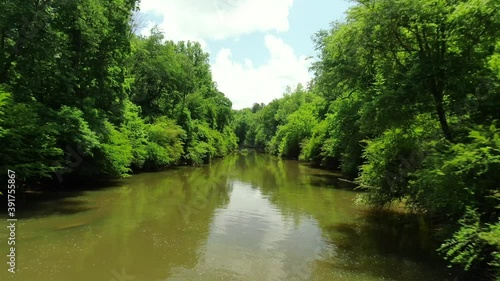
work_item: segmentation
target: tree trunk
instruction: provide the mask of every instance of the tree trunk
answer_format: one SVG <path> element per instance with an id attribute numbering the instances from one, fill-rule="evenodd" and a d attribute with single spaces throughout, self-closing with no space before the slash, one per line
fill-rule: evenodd
<path id="1" fill-rule="evenodd" d="M 9 78 L 8 74 L 14 60 L 14 59 L 13 55 L 12 55 L 8 57 L 4 65 L 1 66 L 0 73 L 0 84 L 7 83 Z"/>
<path id="2" fill-rule="evenodd" d="M 442 91 L 438 89 L 437 85 L 434 82 L 432 92 L 434 99 L 435 104 L 435 108 L 437 113 L 441 128 L 444 135 L 444 136 L 448 141 L 453 142 L 453 137 L 449 126 L 447 120 L 446 115 L 443 104 L 443 95 Z"/>

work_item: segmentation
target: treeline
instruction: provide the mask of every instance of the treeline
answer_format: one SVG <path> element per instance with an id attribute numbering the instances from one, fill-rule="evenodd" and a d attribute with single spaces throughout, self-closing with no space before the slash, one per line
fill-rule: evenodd
<path id="1" fill-rule="evenodd" d="M 165 41 L 158 29 L 153 29 L 150 37 L 135 36 L 133 16 L 139 1 L 131 0 L 28 1 L 8 0 L 0 2 L 0 144 L 1 170 L 14 169 L 18 178 L 28 182 L 61 177 L 114 177 L 145 169 L 157 169 L 170 165 L 203 163 L 214 157 L 222 156 L 236 148 L 237 139 L 229 125 L 232 118 L 231 102 L 217 88 L 211 76 L 208 56 L 197 43 Z"/>
<path id="2" fill-rule="evenodd" d="M 314 37 L 320 57 L 313 66 L 314 78 L 307 88 L 300 86 L 267 105 L 258 104 L 238 112 L 235 117 L 235 130 L 241 145 L 261 147 L 273 154 L 310 161 L 325 167 L 336 168 L 355 179 L 364 192 L 358 200 L 381 208 L 395 202 L 404 202 L 407 208 L 427 215 L 436 224 L 436 235 L 444 242 L 438 250 L 449 262 L 491 280 L 500 280 L 500 114 L 500 2 L 493 0 L 359 0 L 348 10 L 346 21 L 333 24 L 330 30 L 321 31 Z"/>

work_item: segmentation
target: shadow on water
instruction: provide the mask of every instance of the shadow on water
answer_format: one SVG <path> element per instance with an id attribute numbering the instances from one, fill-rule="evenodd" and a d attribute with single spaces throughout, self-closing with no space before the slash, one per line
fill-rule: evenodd
<path id="1" fill-rule="evenodd" d="M 307 164 L 295 161 L 276 159 L 263 155 L 249 153 L 246 157 L 238 158 L 238 178 L 257 187 L 273 205 L 278 207 L 284 215 L 294 219 L 303 216 L 310 216 L 317 222 L 327 240 L 337 249 L 338 255 L 331 260 L 318 261 L 319 267 L 327 269 L 323 272 L 333 272 L 332 280 L 347 280 L 343 273 L 356 280 L 362 276 L 372 276 L 376 280 L 403 280 L 407 281 L 434 280 L 442 281 L 447 280 L 471 280 L 458 277 L 454 272 L 447 270 L 445 263 L 435 250 L 440 244 L 433 236 L 431 229 L 423 217 L 415 214 L 388 210 L 372 210 L 353 206 L 357 185 L 346 180 L 341 174 L 315 168 Z"/>
<path id="2" fill-rule="evenodd" d="M 358 221 L 352 222 L 342 222 L 327 226 L 324 230 L 331 242 L 335 244 L 341 262 L 337 262 L 332 266 L 347 271 L 364 272 L 369 275 L 382 276 L 390 280 L 411 280 L 421 272 L 433 273 L 427 277 L 422 276 L 423 280 L 432 277 L 432 280 L 454 281 L 477 280 L 464 275 L 463 271 L 447 269 L 446 263 L 439 255 L 436 250 L 439 246 L 440 242 L 434 238 L 425 218 L 420 215 L 389 210 L 363 210 Z"/>
<path id="3" fill-rule="evenodd" d="M 192 181 L 193 176 L 198 177 L 200 181 L 217 178 L 210 174 L 212 164 L 196 167 L 184 166 L 174 167 L 170 167 L 154 172 L 146 171 L 134 174 L 132 177 L 123 179 L 107 179 L 97 180 L 87 179 L 65 178 L 63 182 L 56 182 L 51 184 L 45 183 L 41 186 L 31 188 L 27 190 L 17 191 L 16 196 L 16 217 L 20 219 L 39 218 L 54 215 L 72 215 L 89 211 L 97 208 L 87 197 L 88 192 L 99 192 L 118 188 L 128 184 L 139 185 L 143 179 L 148 179 L 147 186 L 162 186 L 166 173 L 171 175 L 175 174 L 180 181 L 185 177 L 184 181 Z M 7 203 L 7 196 L 4 196 L 5 203 Z M 187 182 L 184 186 L 190 186 Z M 220 173 L 215 173 L 219 176 Z M 186 177 L 192 178 L 189 180 Z M 221 161 L 214 161 L 218 163 Z"/>
<path id="4" fill-rule="evenodd" d="M 351 181 L 347 180 L 340 174 L 333 174 L 311 173 L 309 181 L 312 186 L 321 187 L 328 187 L 338 189 L 351 190 L 355 190 L 358 186 L 357 184 Z"/>
<path id="5" fill-rule="evenodd" d="M 31 190 L 16 193 L 16 217 L 20 219 L 37 218 L 58 214 L 61 215 L 71 215 L 95 209 L 87 203 L 83 198 L 86 192 L 104 190 L 117 187 L 122 184 L 121 180 L 108 180 L 104 181 L 91 182 L 86 181 L 74 182 L 67 182 L 54 188 L 45 190 L 39 190 L 35 191 Z"/>
<path id="6" fill-rule="evenodd" d="M 362 223 L 340 223 L 330 226 L 328 230 L 341 234 L 345 240 L 345 247 L 351 246 L 358 248 L 360 253 L 375 253 L 379 255 L 399 255 L 416 262 L 428 260 L 430 255 L 432 259 L 438 257 L 429 250 L 435 248 L 437 241 L 434 241 L 427 228 L 427 224 L 422 217 L 412 214 L 404 214 L 387 210 L 383 211 L 367 211 L 363 212 L 363 219 Z"/>

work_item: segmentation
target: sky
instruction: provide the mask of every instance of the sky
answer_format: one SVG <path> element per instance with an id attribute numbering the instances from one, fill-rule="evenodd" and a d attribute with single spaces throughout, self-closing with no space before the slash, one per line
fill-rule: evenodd
<path id="1" fill-rule="evenodd" d="M 348 0 L 142 0 L 140 6 L 142 25 L 141 34 L 148 35 L 151 28 L 157 24 L 164 33 L 166 39 L 176 41 L 185 40 L 198 41 L 209 54 L 213 78 L 218 88 L 222 92 L 232 101 L 234 110 L 249 107 L 256 103 L 267 103 L 282 96 L 287 86 L 295 87 L 299 82 L 306 86 L 312 75 L 308 70 L 317 55 L 311 37 L 320 30 L 329 28 L 331 22 L 343 20 L 346 11 L 351 4 Z"/>

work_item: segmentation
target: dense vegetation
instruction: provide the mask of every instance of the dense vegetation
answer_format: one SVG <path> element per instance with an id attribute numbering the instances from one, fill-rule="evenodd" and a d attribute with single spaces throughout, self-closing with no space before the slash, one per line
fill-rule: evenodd
<path id="1" fill-rule="evenodd" d="M 216 87 L 211 75 L 208 57 L 197 43 L 165 41 L 159 30 L 153 28 L 151 37 L 135 36 L 133 16 L 138 0 L 27 1 L 7 0 L 0 3 L 0 142 L 2 146 L 0 157 L 2 170 L 10 169 L 16 171 L 18 178 L 31 183 L 50 178 L 117 177 L 142 169 L 156 169 L 175 164 L 200 164 L 212 158 L 225 155 L 236 147 L 237 138 L 228 126 L 232 118 L 231 103 Z"/>
<path id="2" fill-rule="evenodd" d="M 468 270 L 482 272 L 486 278 L 500 278 L 500 0 L 358 0 L 348 12 L 347 19 L 316 35 L 315 40 L 320 56 L 312 68 L 315 74 L 309 85 L 288 89 L 283 98 L 232 113 L 230 101 L 217 88 L 212 78 L 207 54 L 195 43 L 166 41 L 159 30 L 153 29 L 149 37 L 134 35 L 133 13 L 137 8 L 137 0 L 22 1 L 5 0 L 0 5 L 0 164 L 2 170 L 11 169 L 24 181 L 32 183 L 47 179 L 121 176 L 144 169 L 152 170 L 175 164 L 202 164 L 214 157 L 224 156 L 239 145 L 264 148 L 271 154 L 314 162 L 322 167 L 336 169 L 353 178 L 365 192 L 359 198 L 359 202 L 382 207 L 401 201 L 410 209 L 425 214 L 435 222 L 437 233 L 444 242 L 438 251 L 453 264 Z"/>
<path id="3" fill-rule="evenodd" d="M 315 39 L 320 56 L 312 68 L 315 74 L 307 89 L 300 85 L 294 90 L 288 90 L 283 98 L 275 100 L 268 105 L 258 104 L 235 113 L 235 131 L 242 145 L 265 148 L 271 154 L 311 161 L 324 167 L 337 168 L 354 179 L 365 192 L 359 198 L 360 202 L 383 207 L 395 202 L 404 202 L 409 209 L 425 214 L 435 222 L 437 235 L 444 241 L 439 251 L 452 264 L 473 272 L 481 272 L 484 278 L 500 280 L 500 123 L 500 0 L 359 0 L 348 12 L 345 22 L 333 24 L 330 30 L 317 32 Z"/>

